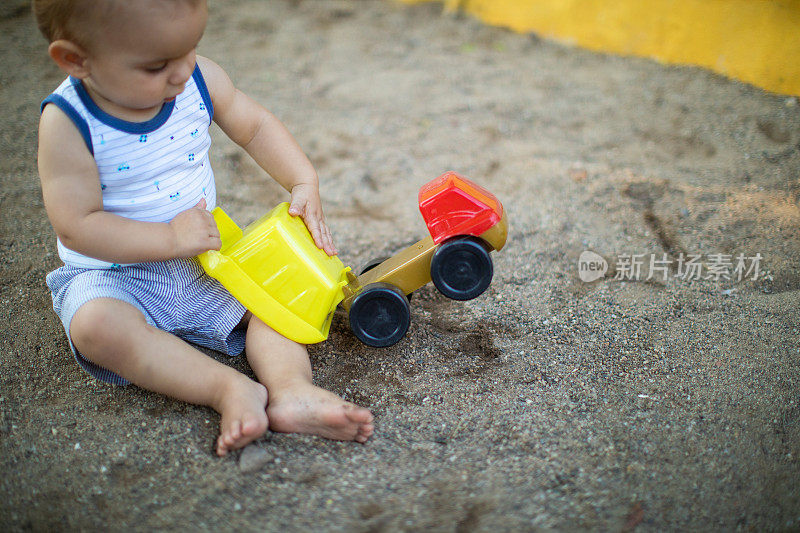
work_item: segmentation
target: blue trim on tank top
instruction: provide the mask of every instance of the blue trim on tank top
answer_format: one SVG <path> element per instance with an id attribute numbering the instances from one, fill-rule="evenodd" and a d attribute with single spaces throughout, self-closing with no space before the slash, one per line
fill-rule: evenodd
<path id="1" fill-rule="evenodd" d="M 80 133 L 90 153 L 94 155 L 93 147 L 90 130 L 86 121 L 68 101 L 60 95 L 53 93 L 46 98 L 41 102 L 40 112 L 43 112 L 46 105 L 50 103 L 54 104 L 66 114 L 72 121 Z"/>
<path id="2" fill-rule="evenodd" d="M 203 76 L 201 72 L 198 63 L 195 67 L 192 76 L 204 102 L 208 111 L 210 122 L 213 121 L 213 112 L 214 114 L 213 104 Z"/>
<path id="3" fill-rule="evenodd" d="M 163 104 L 158 114 L 149 120 L 142 122 L 133 122 L 124 120 L 113 116 L 104 111 L 93 101 L 80 80 L 70 76 L 70 80 L 82 102 L 89 112 L 98 120 L 111 127 L 127 133 L 140 134 L 149 133 L 156 130 L 165 124 L 171 114 L 175 104 L 175 99 Z"/>

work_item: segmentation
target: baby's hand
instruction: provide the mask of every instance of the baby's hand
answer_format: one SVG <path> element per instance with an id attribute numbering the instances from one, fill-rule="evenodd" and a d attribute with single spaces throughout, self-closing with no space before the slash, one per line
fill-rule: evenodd
<path id="1" fill-rule="evenodd" d="M 209 250 L 219 250 L 221 246 L 221 241 L 218 229 L 213 217 L 210 212 L 206 210 L 206 200 L 201 198 L 201 201 L 193 207 L 182 212 L 175 216 L 169 225 L 174 234 L 175 258 L 189 258 Z"/>
<path id="2" fill-rule="evenodd" d="M 289 214 L 293 216 L 301 216 L 310 232 L 317 247 L 323 249 L 330 257 L 339 253 L 334 244 L 331 233 L 325 221 L 323 213 L 318 189 L 314 186 L 309 184 L 298 184 L 293 187 L 291 191 L 291 203 L 289 209 Z"/>

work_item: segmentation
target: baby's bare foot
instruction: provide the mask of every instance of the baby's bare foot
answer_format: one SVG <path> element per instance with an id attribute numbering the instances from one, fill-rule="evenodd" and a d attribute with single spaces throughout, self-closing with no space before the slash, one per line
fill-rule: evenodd
<path id="1" fill-rule="evenodd" d="M 353 440 L 363 444 L 374 432 L 373 417 L 369 410 L 346 401 L 328 391 L 308 383 L 299 383 L 271 394 L 267 410 L 270 430 L 280 432 L 303 433 L 317 435 L 336 440 Z"/>
<path id="2" fill-rule="evenodd" d="M 220 429 L 220 434 L 217 441 L 217 452 L 219 456 L 225 456 L 230 451 L 243 447 L 264 434 L 268 426 L 268 422 L 265 409 L 267 398 L 267 390 L 260 383 L 244 378 L 223 395 L 218 410 L 221 414 Z"/>

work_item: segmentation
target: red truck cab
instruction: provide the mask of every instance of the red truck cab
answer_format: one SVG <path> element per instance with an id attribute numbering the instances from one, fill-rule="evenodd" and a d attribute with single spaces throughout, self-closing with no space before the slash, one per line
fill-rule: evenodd
<path id="1" fill-rule="evenodd" d="M 419 208 L 434 242 L 438 244 L 450 237 L 462 235 L 480 236 L 499 222 L 503 215 L 503 207 L 497 198 L 490 192 L 452 171 L 444 174 L 423 186 L 419 192 Z"/>

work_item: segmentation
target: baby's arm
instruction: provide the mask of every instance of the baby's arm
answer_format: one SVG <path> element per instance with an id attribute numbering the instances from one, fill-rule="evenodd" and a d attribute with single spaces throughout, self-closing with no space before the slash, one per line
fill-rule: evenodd
<path id="1" fill-rule="evenodd" d="M 169 223 L 140 222 L 104 212 L 99 176 L 95 161 L 74 124 L 56 105 L 46 105 L 40 120 L 38 163 L 45 208 L 52 225 L 64 245 L 70 249 L 93 258 L 116 263 L 132 263 L 193 256 L 210 249 L 219 249 L 221 245 L 218 230 L 210 213 L 205 210 L 204 200 L 194 208 L 181 212 Z"/>
<path id="2" fill-rule="evenodd" d="M 302 216 L 317 245 L 330 255 L 337 254 L 330 231 L 325 222 L 320 199 L 318 177 L 312 165 L 300 147 L 285 127 L 274 115 L 236 88 L 222 68 L 211 60 L 198 55 L 197 60 L 209 90 L 214 108 L 214 120 L 231 139 L 245 149 L 255 161 L 291 194 L 290 214 Z"/>

